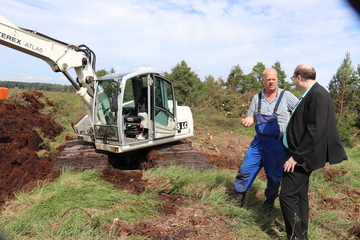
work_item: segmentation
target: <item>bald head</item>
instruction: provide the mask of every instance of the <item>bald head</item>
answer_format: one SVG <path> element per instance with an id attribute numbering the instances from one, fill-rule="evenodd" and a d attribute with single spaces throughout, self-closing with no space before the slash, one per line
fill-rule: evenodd
<path id="1" fill-rule="evenodd" d="M 271 75 L 276 76 L 277 79 L 277 71 L 275 69 L 271 68 L 268 68 L 264 70 L 263 74 L 263 78 L 264 78 L 266 79 L 268 75 Z"/>
<path id="2" fill-rule="evenodd" d="M 307 64 L 301 64 L 297 66 L 294 71 L 294 76 L 300 75 L 300 76 L 306 80 L 315 80 L 316 78 L 316 73 L 315 69 L 311 66 Z"/>
<path id="3" fill-rule="evenodd" d="M 265 93 L 267 94 L 276 93 L 278 87 L 278 83 L 277 72 L 276 70 L 272 68 L 267 68 L 263 73 L 263 78 L 262 80 L 264 84 L 265 88 Z"/>

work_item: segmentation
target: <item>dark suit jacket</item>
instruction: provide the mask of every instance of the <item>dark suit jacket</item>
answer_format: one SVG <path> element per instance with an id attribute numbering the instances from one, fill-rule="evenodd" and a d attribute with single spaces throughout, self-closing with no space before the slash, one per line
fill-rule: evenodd
<path id="1" fill-rule="evenodd" d="M 289 156 L 293 156 L 294 160 L 308 172 L 324 167 L 326 162 L 333 164 L 339 163 L 347 159 L 346 154 L 341 142 L 338 131 L 333 102 L 331 97 L 327 90 L 316 82 L 299 104 L 291 117 L 286 130 L 286 135 L 289 148 L 288 149 Z"/>

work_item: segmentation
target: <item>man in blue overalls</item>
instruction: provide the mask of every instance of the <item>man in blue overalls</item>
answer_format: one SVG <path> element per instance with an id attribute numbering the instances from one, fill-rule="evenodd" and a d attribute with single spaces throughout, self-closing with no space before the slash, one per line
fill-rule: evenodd
<path id="1" fill-rule="evenodd" d="M 278 85 L 277 70 L 269 68 L 264 71 L 262 80 L 265 87 L 263 91 L 254 96 L 246 117 L 242 116 L 241 123 L 244 127 L 251 127 L 255 121 L 256 135 L 250 145 L 246 153 L 242 164 L 235 179 L 234 186 L 235 189 L 233 202 L 242 207 L 244 204 L 246 193 L 249 190 L 262 167 L 264 167 L 267 180 L 267 186 L 265 190 L 265 195 L 266 199 L 262 207 L 262 213 L 267 214 L 271 213 L 274 205 L 274 201 L 278 196 L 279 189 L 283 171 L 283 165 L 285 161 L 285 152 L 281 140 L 284 129 L 290 117 L 290 113 L 298 101 L 297 97 L 290 92 L 279 88 Z"/>

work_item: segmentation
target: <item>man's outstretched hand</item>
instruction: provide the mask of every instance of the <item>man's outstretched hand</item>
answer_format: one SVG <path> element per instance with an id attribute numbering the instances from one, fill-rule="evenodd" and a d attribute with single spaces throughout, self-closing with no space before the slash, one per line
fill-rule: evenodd
<path id="1" fill-rule="evenodd" d="M 243 114 L 241 117 L 241 125 L 245 127 L 249 127 L 253 125 L 254 121 L 254 117 L 248 116 L 245 118 L 245 117 Z"/>

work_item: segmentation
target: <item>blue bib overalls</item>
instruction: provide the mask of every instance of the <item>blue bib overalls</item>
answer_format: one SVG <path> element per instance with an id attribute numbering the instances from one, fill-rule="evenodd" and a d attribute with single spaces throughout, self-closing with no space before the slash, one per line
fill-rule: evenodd
<path id="1" fill-rule="evenodd" d="M 283 145 L 281 141 L 282 134 L 278 124 L 276 111 L 285 90 L 280 95 L 275 107 L 272 115 L 263 115 L 260 113 L 261 105 L 261 93 L 259 93 L 259 101 L 258 112 L 255 118 L 256 123 L 255 128 L 257 134 L 251 143 L 246 153 L 242 164 L 235 179 L 234 187 L 237 192 L 245 192 L 250 189 L 257 175 L 263 166 L 265 171 L 267 180 L 267 186 L 265 190 L 265 197 L 270 200 L 274 200 L 278 195 L 278 191 L 279 189 L 283 171 L 283 166 L 285 159 L 285 153 Z"/>

